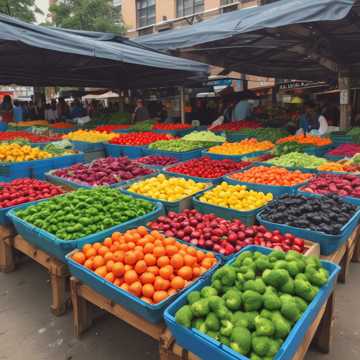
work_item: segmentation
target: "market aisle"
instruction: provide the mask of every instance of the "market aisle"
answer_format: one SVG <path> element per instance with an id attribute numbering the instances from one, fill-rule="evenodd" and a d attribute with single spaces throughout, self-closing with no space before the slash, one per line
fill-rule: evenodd
<path id="1" fill-rule="evenodd" d="M 50 290 L 45 271 L 35 264 L 29 262 L 21 267 L 17 272 L 8 275 L 0 274 L 0 360 L 23 360 L 25 353 L 28 360 L 110 360 L 115 359 L 148 360 L 156 360 L 158 348 L 155 342 L 123 323 L 110 317 L 106 318 L 99 322 L 79 341 L 72 336 L 72 321 L 71 314 L 60 318 L 53 317 L 48 310 L 50 302 Z M 360 296 L 360 286 L 357 286 L 360 278 L 360 265 L 356 264 L 351 266 L 350 276 L 348 285 L 338 285 L 338 291 L 336 313 L 337 317 L 336 334 L 331 355 L 326 356 L 312 352 L 307 355 L 306 360 L 356 360 L 360 358 L 360 315 L 358 315 L 358 300 Z"/>

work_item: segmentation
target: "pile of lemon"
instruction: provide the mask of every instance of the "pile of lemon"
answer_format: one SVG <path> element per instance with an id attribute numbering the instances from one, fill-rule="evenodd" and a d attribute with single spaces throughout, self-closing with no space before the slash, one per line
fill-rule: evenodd
<path id="1" fill-rule="evenodd" d="M 196 182 L 191 179 L 186 179 L 178 177 L 167 177 L 162 174 L 157 175 L 159 176 L 152 177 L 135 183 L 131 185 L 128 189 L 128 191 L 143 195 L 151 198 L 160 200 L 164 201 L 173 202 L 181 200 L 185 198 L 193 195 L 207 188 L 208 184 L 204 183 Z"/>
<path id="2" fill-rule="evenodd" d="M 229 208 L 241 211 L 249 211 L 257 209 L 265 205 L 269 202 L 273 200 L 273 195 L 270 193 L 265 194 L 265 193 L 252 190 L 246 188 L 246 186 L 238 185 L 231 185 L 223 181 L 221 184 L 210 190 L 206 192 L 200 197 L 200 201 L 203 202 L 222 207 Z"/>
<path id="3" fill-rule="evenodd" d="M 22 145 L 14 143 L 12 144 L 0 144 L 0 162 L 19 162 L 37 160 L 45 159 L 53 157 L 54 155 L 42 150 L 39 148 L 26 145 Z"/>
<path id="4" fill-rule="evenodd" d="M 78 130 L 65 135 L 64 134 L 64 138 L 69 140 L 78 141 L 89 142 L 94 143 L 105 142 L 109 141 L 114 138 L 119 136 L 119 134 L 113 133 L 106 133 L 93 130 Z"/>

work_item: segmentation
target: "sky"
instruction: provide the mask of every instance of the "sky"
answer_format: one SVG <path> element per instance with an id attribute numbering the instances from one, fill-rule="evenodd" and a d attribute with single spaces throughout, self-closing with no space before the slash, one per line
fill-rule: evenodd
<path id="1" fill-rule="evenodd" d="M 48 12 L 49 0 L 36 0 L 35 2 L 38 7 L 43 11 L 44 15 L 38 15 L 37 17 L 37 21 L 40 22 L 44 21 L 47 13 Z"/>

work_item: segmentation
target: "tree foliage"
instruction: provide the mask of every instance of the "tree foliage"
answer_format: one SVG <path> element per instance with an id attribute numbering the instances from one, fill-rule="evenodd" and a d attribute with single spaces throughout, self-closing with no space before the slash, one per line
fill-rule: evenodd
<path id="1" fill-rule="evenodd" d="M 0 12 L 7 15 L 18 18 L 27 22 L 35 22 L 35 14 L 37 13 L 42 14 L 42 12 L 35 4 L 35 0 L 0 0 Z"/>
<path id="2" fill-rule="evenodd" d="M 50 7 L 50 12 L 52 15 L 53 25 L 64 28 L 94 31 L 121 33 L 124 33 L 124 27 L 121 23 L 121 15 L 119 9 L 113 6 L 112 0 L 64 0 L 55 4 Z"/>

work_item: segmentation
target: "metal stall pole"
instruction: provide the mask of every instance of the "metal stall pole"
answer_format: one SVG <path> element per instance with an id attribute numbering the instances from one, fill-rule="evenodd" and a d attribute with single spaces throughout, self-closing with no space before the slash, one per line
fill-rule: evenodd
<path id="1" fill-rule="evenodd" d="M 180 88 L 180 99 L 181 115 L 181 123 L 184 124 L 185 124 L 185 107 L 184 92 L 184 88 L 182 85 Z"/>
<path id="2" fill-rule="evenodd" d="M 344 71 L 340 71 L 338 78 L 338 84 L 340 92 L 340 129 L 344 131 L 351 127 L 351 119 L 350 98 L 351 90 L 349 73 Z"/>

